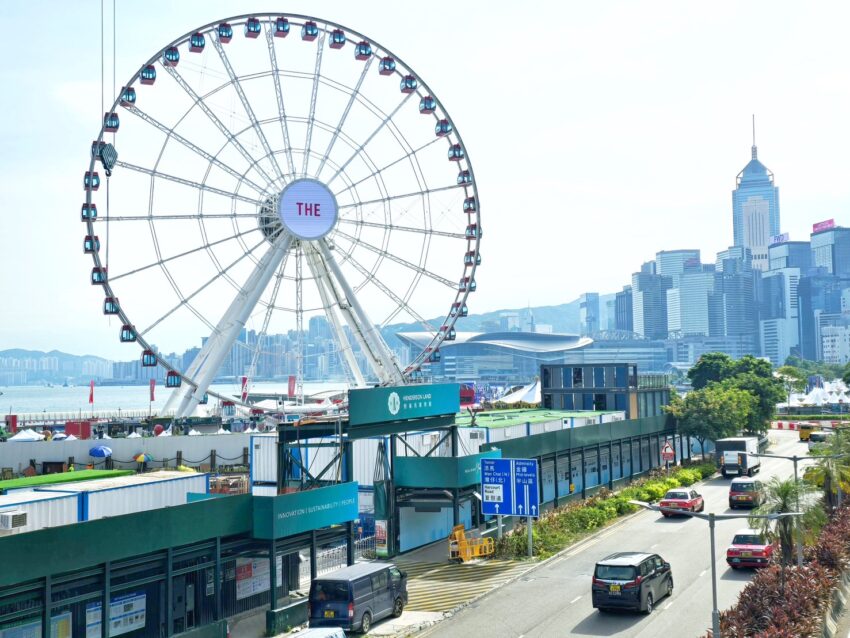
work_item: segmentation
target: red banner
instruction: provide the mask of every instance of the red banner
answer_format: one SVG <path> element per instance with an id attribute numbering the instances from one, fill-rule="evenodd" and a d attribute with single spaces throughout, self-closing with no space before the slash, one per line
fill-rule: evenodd
<path id="1" fill-rule="evenodd" d="M 248 376 L 242 376 L 241 381 L 242 385 L 241 390 L 241 400 L 246 403 L 248 396 Z"/>
<path id="2" fill-rule="evenodd" d="M 94 390 L 95 384 L 94 380 L 90 380 L 90 390 L 88 402 L 93 405 L 94 401 Z"/>
<path id="3" fill-rule="evenodd" d="M 288 379 L 288 397 L 295 397 L 296 385 L 296 375 L 290 375 Z"/>
<path id="4" fill-rule="evenodd" d="M 150 402 L 154 402 L 155 400 L 155 389 L 156 383 L 155 379 L 151 378 L 149 384 L 149 391 L 150 393 L 149 398 Z"/>

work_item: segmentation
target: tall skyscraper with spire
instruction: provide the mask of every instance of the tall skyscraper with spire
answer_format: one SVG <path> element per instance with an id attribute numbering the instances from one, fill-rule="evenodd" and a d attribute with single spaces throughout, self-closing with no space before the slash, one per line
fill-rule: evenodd
<path id="1" fill-rule="evenodd" d="M 733 201 L 733 245 L 751 249 L 753 267 L 764 271 L 768 270 L 768 246 L 773 236 L 780 234 L 779 189 L 774 184 L 774 175 L 758 159 L 755 138 L 755 126 L 753 117 L 753 142 L 751 160 L 737 176 L 735 189 L 732 193 Z"/>

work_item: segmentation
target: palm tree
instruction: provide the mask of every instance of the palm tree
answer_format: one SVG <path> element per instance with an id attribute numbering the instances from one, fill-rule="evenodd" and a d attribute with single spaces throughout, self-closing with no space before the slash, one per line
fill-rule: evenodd
<path id="1" fill-rule="evenodd" d="M 767 538 L 779 540 L 782 566 L 790 565 L 793 558 L 795 538 L 795 531 L 802 534 L 802 540 L 813 539 L 823 524 L 825 517 L 816 490 L 806 482 L 798 482 L 792 477 L 781 479 L 775 475 L 765 485 L 764 501 L 752 513 L 759 515 L 766 515 L 793 512 L 803 512 L 801 517 L 782 517 L 774 522 L 766 518 L 750 519 L 751 528 L 759 529 Z"/>
<path id="2" fill-rule="evenodd" d="M 813 447 L 810 454 L 818 459 L 816 465 L 807 470 L 808 477 L 814 484 L 823 488 L 825 506 L 829 513 L 841 504 L 840 502 L 842 493 L 850 491 L 850 437 L 841 429 L 837 429 L 835 434 L 824 442 Z"/>

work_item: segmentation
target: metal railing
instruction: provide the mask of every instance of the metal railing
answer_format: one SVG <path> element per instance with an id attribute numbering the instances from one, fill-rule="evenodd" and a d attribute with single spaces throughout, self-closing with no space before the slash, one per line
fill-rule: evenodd
<path id="1" fill-rule="evenodd" d="M 317 566 L 317 576 L 345 567 L 347 563 L 347 546 L 343 544 L 317 552 L 316 560 Z M 376 548 L 376 541 L 375 536 L 370 536 L 355 541 L 355 562 L 374 557 Z M 300 589 L 305 590 L 310 588 L 311 562 L 309 556 L 302 556 L 299 573 Z"/>

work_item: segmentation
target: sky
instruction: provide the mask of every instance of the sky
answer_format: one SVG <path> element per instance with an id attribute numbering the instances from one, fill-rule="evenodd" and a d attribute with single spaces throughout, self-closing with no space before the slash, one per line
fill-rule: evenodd
<path id="1" fill-rule="evenodd" d="M 165 44 L 201 25 L 238 14 L 269 10 L 314 15 L 355 29 L 396 52 L 436 92 L 462 136 L 476 175 L 484 234 L 481 245 L 483 258 L 469 312 L 564 303 L 587 291 L 614 292 L 630 282 L 630 275 L 662 249 L 699 248 L 706 263 L 732 242 L 732 200 L 736 175 L 750 159 L 752 113 L 756 115 L 756 140 L 761 161 L 773 172 L 780 190 L 781 229 L 797 240 L 807 240 L 813 223 L 830 218 L 846 226 L 850 196 L 847 145 L 850 123 L 849 42 L 844 33 L 850 12 L 847 3 L 737 2 L 539 2 L 528 5 L 504 2 L 269 2 L 209 0 L 127 2 L 117 1 L 114 71 L 118 87 Z M 118 324 L 101 314 L 102 293 L 88 283 L 91 259 L 82 254 L 81 179 L 101 118 L 100 1 L 0 3 L 0 14 L 8 26 L 2 44 L 0 119 L 0 237 L 2 241 L 0 288 L 0 350 L 17 347 L 128 359 L 138 355 L 117 342 Z M 111 2 L 106 1 L 106 94 L 112 94 Z"/>

